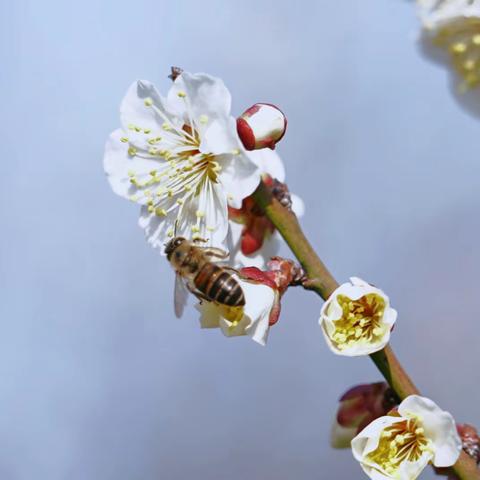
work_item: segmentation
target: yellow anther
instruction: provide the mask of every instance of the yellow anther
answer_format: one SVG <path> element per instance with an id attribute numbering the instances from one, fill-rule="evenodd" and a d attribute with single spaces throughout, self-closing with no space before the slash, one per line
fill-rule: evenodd
<path id="1" fill-rule="evenodd" d="M 470 59 L 467 59 L 463 64 L 463 68 L 468 71 L 471 71 L 475 69 L 476 63 L 474 60 Z"/>
<path id="2" fill-rule="evenodd" d="M 201 238 L 201 236 L 197 233 L 192 236 L 192 240 L 196 240 Z"/>
<path id="3" fill-rule="evenodd" d="M 456 54 L 461 54 L 467 51 L 467 46 L 465 43 L 461 42 L 456 42 L 458 43 L 454 43 L 451 47 L 451 51 Z"/>
<path id="4" fill-rule="evenodd" d="M 187 191 L 191 191 L 192 189 L 191 185 L 190 184 L 186 184 L 184 187 L 185 190 Z"/>
<path id="5" fill-rule="evenodd" d="M 143 131 L 146 135 L 147 134 L 151 133 L 151 129 L 147 128 L 144 128 Z"/>
<path id="6" fill-rule="evenodd" d="M 148 106 L 149 107 L 153 105 L 153 101 L 152 98 L 148 97 L 146 98 L 145 98 L 144 102 L 145 106 Z"/>
<path id="7" fill-rule="evenodd" d="M 147 143 L 151 145 L 155 145 L 157 143 L 161 141 L 161 137 L 156 137 L 154 138 L 149 139 L 148 138 Z"/>
<path id="8" fill-rule="evenodd" d="M 199 218 L 203 218 L 205 216 L 205 212 L 198 210 L 196 212 L 196 217 Z"/>
<path id="9" fill-rule="evenodd" d="M 416 427 L 415 433 L 416 435 L 420 435 L 424 434 L 424 429 L 422 427 L 418 427 L 417 429 Z"/>
<path id="10" fill-rule="evenodd" d="M 129 124 L 128 127 L 128 129 L 133 130 L 135 130 L 135 125 L 133 124 Z"/>
<path id="11" fill-rule="evenodd" d="M 184 91 L 180 91 L 177 93 L 178 97 L 183 98 L 187 97 L 186 96 L 186 93 Z"/>
<path id="12" fill-rule="evenodd" d="M 178 205 L 182 205 L 184 204 L 184 200 L 182 199 L 177 199 L 176 202 Z"/>
<path id="13" fill-rule="evenodd" d="M 164 195 L 163 194 L 165 190 L 163 187 L 161 187 L 157 189 L 156 194 L 158 196 Z"/>
<path id="14" fill-rule="evenodd" d="M 128 154 L 131 156 L 135 156 L 137 153 L 137 148 L 132 146 L 128 148 Z"/>
<path id="15" fill-rule="evenodd" d="M 173 195 L 173 191 L 172 189 L 168 189 L 167 192 L 168 197 L 172 197 Z"/>
<path id="16" fill-rule="evenodd" d="M 153 205 L 148 205 L 147 209 L 149 213 L 153 213 L 154 212 L 154 208 Z"/>
<path id="17" fill-rule="evenodd" d="M 383 330 L 381 328 L 377 327 L 376 326 L 373 330 L 373 334 L 376 336 L 380 336 L 383 332 Z"/>
<path id="18" fill-rule="evenodd" d="M 150 190 L 147 189 L 143 192 L 146 197 L 148 197 L 152 196 L 152 194 Z"/>
<path id="19" fill-rule="evenodd" d="M 165 216 L 167 215 L 167 211 L 165 209 L 158 207 L 155 210 L 155 214 L 158 216 Z"/>
<path id="20" fill-rule="evenodd" d="M 358 327 L 356 328 L 355 328 L 354 332 L 355 338 L 360 338 L 362 334 L 362 329 Z"/>
<path id="21" fill-rule="evenodd" d="M 148 173 L 153 177 L 155 177 L 157 174 L 157 170 L 153 169 L 155 170 L 152 170 Z"/>
<path id="22" fill-rule="evenodd" d="M 194 225 L 191 229 L 193 233 L 197 233 L 200 232 L 200 228 L 198 226 Z"/>
<path id="23" fill-rule="evenodd" d="M 203 114 L 199 116 L 199 121 L 201 124 L 205 124 L 208 123 L 208 119 L 209 120 L 207 115 Z"/>
<path id="24" fill-rule="evenodd" d="M 211 226 L 207 226 L 206 229 L 207 231 L 212 232 L 216 229 L 215 228 Z"/>
<path id="25" fill-rule="evenodd" d="M 405 438 L 404 435 L 400 434 L 398 434 L 395 438 L 395 442 L 400 445 L 404 443 L 405 442 Z"/>
<path id="26" fill-rule="evenodd" d="M 120 140 L 122 143 L 126 143 L 128 142 L 128 138 L 126 137 L 121 137 Z"/>
<path id="27" fill-rule="evenodd" d="M 135 172 L 131 170 L 130 169 L 127 173 L 129 177 L 133 177 L 135 176 Z"/>
<path id="28" fill-rule="evenodd" d="M 148 151 L 149 154 L 152 155 L 156 155 L 158 151 L 157 150 L 156 148 L 152 147 L 150 147 Z"/>
<path id="29" fill-rule="evenodd" d="M 192 166 L 195 165 L 195 158 L 193 156 L 189 156 L 191 157 L 188 157 L 188 161 Z"/>
<path id="30" fill-rule="evenodd" d="M 169 237 L 173 237 L 174 233 L 174 231 L 171 227 L 167 232 L 167 236 Z"/>
<path id="31" fill-rule="evenodd" d="M 162 129 L 166 131 L 169 131 L 171 128 L 170 124 L 168 122 L 164 122 L 162 125 Z"/>
<path id="32" fill-rule="evenodd" d="M 138 183 L 136 178 L 135 177 L 131 177 L 130 179 L 130 183 L 136 186 L 138 186 Z"/>
<path id="33" fill-rule="evenodd" d="M 130 201 L 134 202 L 138 201 L 138 196 L 136 195 L 131 195 L 129 198 Z"/>
<path id="34" fill-rule="evenodd" d="M 238 149 L 233 149 L 231 153 L 234 155 L 238 155 L 240 154 L 240 150 Z"/>
<path id="35" fill-rule="evenodd" d="M 141 130 L 141 128 L 137 126 L 135 126 L 134 129 L 136 132 L 140 132 Z"/>

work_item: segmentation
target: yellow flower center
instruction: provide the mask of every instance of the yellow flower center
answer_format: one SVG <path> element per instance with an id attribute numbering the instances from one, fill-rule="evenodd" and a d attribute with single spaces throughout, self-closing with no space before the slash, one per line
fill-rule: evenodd
<path id="1" fill-rule="evenodd" d="M 366 456 L 366 460 L 371 464 L 376 464 L 382 470 L 388 474 L 392 474 L 396 472 L 403 461 L 416 462 L 425 452 L 430 450 L 430 441 L 425 437 L 424 432 L 417 419 L 412 418 L 394 424 L 384 429 L 377 448 Z"/>
<path id="2" fill-rule="evenodd" d="M 384 335 L 387 326 L 382 325 L 382 321 L 385 309 L 385 301 L 379 294 L 371 293 L 361 297 L 357 300 L 352 300 L 348 297 L 344 295 L 338 295 L 337 301 L 342 309 L 342 315 L 340 319 L 333 322 L 335 326 L 335 331 L 332 338 L 340 350 L 359 342 L 374 342 Z"/>
<path id="3" fill-rule="evenodd" d="M 451 54 L 454 65 L 456 69 L 464 78 L 464 84 L 460 87 L 464 90 L 480 85 L 480 20 L 476 18 L 462 18 L 462 19 L 440 29 L 435 39 L 435 43 L 440 46 L 448 48 Z"/>
<path id="4" fill-rule="evenodd" d="M 232 307 L 220 304 L 217 304 L 222 316 L 233 324 L 229 328 L 235 328 L 243 317 L 244 312 L 244 308 L 242 306 L 238 307 Z"/>

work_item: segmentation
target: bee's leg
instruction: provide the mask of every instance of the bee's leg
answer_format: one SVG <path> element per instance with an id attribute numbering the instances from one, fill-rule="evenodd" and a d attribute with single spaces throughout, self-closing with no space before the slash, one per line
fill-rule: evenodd
<path id="1" fill-rule="evenodd" d="M 200 300 L 204 300 L 210 302 L 211 302 L 211 299 L 210 299 L 201 292 L 198 290 L 194 288 L 188 283 L 186 283 L 187 288 L 189 291 L 191 293 Z"/>
<path id="2" fill-rule="evenodd" d="M 193 239 L 193 242 L 196 243 L 207 243 L 208 241 L 208 239 L 200 238 L 201 237 L 197 237 Z"/>
<path id="3" fill-rule="evenodd" d="M 206 247 L 202 249 L 202 250 L 204 254 L 210 257 L 214 257 L 222 259 L 224 259 L 228 258 L 229 254 L 229 253 L 219 248 L 211 247 Z"/>

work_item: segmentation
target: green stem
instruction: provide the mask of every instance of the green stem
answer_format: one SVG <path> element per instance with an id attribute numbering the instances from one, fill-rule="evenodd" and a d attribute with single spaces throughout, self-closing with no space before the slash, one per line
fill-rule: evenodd
<path id="1" fill-rule="evenodd" d="M 320 259 L 305 236 L 295 215 L 279 203 L 272 195 L 270 191 L 262 182 L 254 193 L 255 200 L 264 211 L 280 233 L 306 272 L 308 279 L 306 287 L 314 291 L 325 300 L 329 297 L 338 286 L 337 282 Z M 382 350 L 369 356 L 401 400 L 412 394 L 419 394 L 419 391 L 403 368 L 389 345 Z M 452 468 L 460 480 L 480 480 L 480 473 L 474 460 L 462 451 L 458 460 Z"/>

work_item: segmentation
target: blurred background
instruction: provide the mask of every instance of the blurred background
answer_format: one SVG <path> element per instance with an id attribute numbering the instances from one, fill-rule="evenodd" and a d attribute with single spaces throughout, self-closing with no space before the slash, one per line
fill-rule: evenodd
<path id="1" fill-rule="evenodd" d="M 480 189 L 479 122 L 452 94 L 448 69 L 424 58 L 418 45 L 419 25 L 412 2 L 397 0 L 308 1 L 302 2 L 247 0 L 240 2 L 139 0 L 135 2 L 87 0 L 81 2 L 4 0 L 0 4 L 2 118 L 0 212 L 0 476 L 6 480 L 90 480 L 279 479 L 364 478 L 350 452 L 329 449 L 329 432 L 339 396 L 352 385 L 382 379 L 369 358 L 342 358 L 330 354 L 317 323 L 321 302 L 314 294 L 292 289 L 284 296 L 282 316 L 264 349 L 247 338 L 224 338 L 219 330 L 201 331 L 194 310 L 178 321 L 172 311 L 173 275 L 167 262 L 148 246 L 137 223 L 138 207 L 112 194 L 102 168 L 104 141 L 119 124 L 118 106 L 129 84 L 137 78 L 150 79 L 165 93 L 171 64 L 222 77 L 232 93 L 234 115 L 259 100 L 275 103 L 287 113 L 290 128 L 278 149 L 286 165 L 288 186 L 304 198 L 308 210 L 302 222 L 313 244 L 340 282 L 355 274 L 385 289 L 400 314 L 391 344 L 423 392 L 452 413 L 458 420 L 480 425 L 478 393 Z"/>

